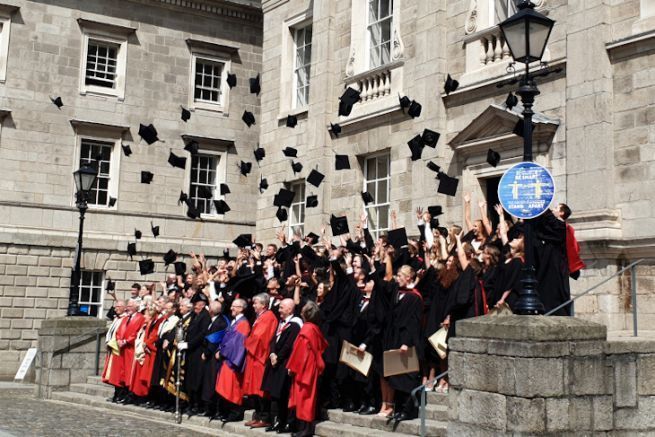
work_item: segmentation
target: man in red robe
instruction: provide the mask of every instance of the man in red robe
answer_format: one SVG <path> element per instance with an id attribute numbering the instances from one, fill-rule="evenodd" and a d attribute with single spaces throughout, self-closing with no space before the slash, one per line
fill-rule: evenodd
<path id="1" fill-rule="evenodd" d="M 134 299 L 130 299 L 126 305 L 127 315 L 117 331 L 116 337 L 122 363 L 122 371 L 121 386 L 124 387 L 128 386 L 132 371 L 134 360 L 134 350 L 136 337 L 144 322 L 144 316 L 138 312 L 139 302 Z M 118 402 L 125 403 L 129 403 L 133 401 L 133 397 L 127 396 Z"/>
<path id="2" fill-rule="evenodd" d="M 129 386 L 130 391 L 140 400 L 148 395 L 150 390 L 153 370 L 156 358 L 156 343 L 158 339 L 158 328 L 164 319 L 157 317 L 157 311 L 154 307 L 145 310 L 144 320 L 144 324 L 137 338 L 135 350 L 135 359 Z"/>
<path id="3" fill-rule="evenodd" d="M 586 267 L 580 256 L 580 247 L 575 236 L 574 228 L 566 222 L 572 213 L 571 209 L 565 203 L 560 203 L 558 206 L 555 214 L 558 218 L 566 223 L 566 251 L 569 274 L 571 278 L 577 280 L 580 274 L 580 270 Z"/>
<path id="4" fill-rule="evenodd" d="M 263 293 L 254 296 L 252 305 L 257 317 L 252 330 L 245 343 L 247 353 L 245 365 L 243 389 L 244 395 L 248 396 L 253 399 L 256 408 L 252 419 L 244 424 L 253 428 L 264 428 L 271 425 L 270 418 L 266 417 L 269 409 L 263 403 L 264 393 L 261 389 L 266 364 L 270 351 L 270 343 L 277 330 L 278 320 L 274 313 L 268 309 L 270 301 L 269 294 Z"/>
<path id="5" fill-rule="evenodd" d="M 124 397 L 122 382 L 124 378 L 123 375 L 122 360 L 120 354 L 120 349 L 117 342 L 117 333 L 122 323 L 127 315 L 125 312 L 125 302 L 122 300 L 117 300 L 114 306 L 115 317 L 106 335 L 107 353 L 102 378 L 103 383 L 114 385 L 115 389 L 111 402 L 117 402 L 123 395 Z"/>

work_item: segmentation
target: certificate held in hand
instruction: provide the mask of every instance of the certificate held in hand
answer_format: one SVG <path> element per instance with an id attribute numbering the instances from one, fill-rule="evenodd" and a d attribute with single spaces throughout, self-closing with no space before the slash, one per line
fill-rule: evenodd
<path id="1" fill-rule="evenodd" d="M 383 354 L 383 359 L 384 377 L 416 372 L 420 369 L 415 347 L 410 347 L 407 352 L 403 352 L 399 349 L 385 351 Z"/>
<path id="2" fill-rule="evenodd" d="M 371 353 L 361 351 L 354 345 L 344 340 L 342 343 L 341 355 L 339 361 L 356 371 L 358 371 L 366 377 L 368 375 L 372 362 L 373 357 Z"/>

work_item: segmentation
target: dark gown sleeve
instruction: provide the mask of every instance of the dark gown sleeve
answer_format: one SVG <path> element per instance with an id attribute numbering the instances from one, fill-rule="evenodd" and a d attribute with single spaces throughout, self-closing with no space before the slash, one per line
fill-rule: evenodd
<path id="1" fill-rule="evenodd" d="M 372 237 L 368 229 L 369 228 L 364 228 L 364 237 L 367 249 L 367 251 L 369 254 L 374 245 L 374 242 Z"/>

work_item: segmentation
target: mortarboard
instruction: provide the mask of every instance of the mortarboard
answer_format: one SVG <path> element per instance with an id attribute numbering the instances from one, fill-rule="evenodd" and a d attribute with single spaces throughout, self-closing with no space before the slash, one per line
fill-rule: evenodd
<path id="1" fill-rule="evenodd" d="M 187 122 L 191 117 L 191 112 L 187 109 L 183 107 L 181 107 L 181 120 L 184 120 L 182 121 Z"/>
<path id="2" fill-rule="evenodd" d="M 152 123 L 147 126 L 140 124 L 139 128 L 138 135 L 145 140 L 148 145 L 152 144 L 159 140 L 157 131 Z"/>
<path id="3" fill-rule="evenodd" d="M 411 151 L 411 160 L 414 161 L 421 159 L 422 152 L 424 147 L 423 141 L 420 135 L 417 135 L 407 143 Z"/>
<path id="4" fill-rule="evenodd" d="M 171 150 L 169 154 L 168 162 L 171 166 L 182 169 L 185 169 L 186 163 L 186 157 L 182 157 L 175 155 Z"/>
<path id="5" fill-rule="evenodd" d="M 180 276 L 184 276 L 184 275 L 186 272 L 186 263 L 181 261 L 177 261 L 174 263 L 175 273 L 176 275 Z"/>
<path id="6" fill-rule="evenodd" d="M 449 237 L 448 236 L 448 229 L 445 227 L 437 226 L 436 228 L 441 235 L 445 238 Z"/>
<path id="7" fill-rule="evenodd" d="M 193 155 L 198 154 L 199 149 L 199 145 L 197 141 L 191 140 L 185 145 L 184 150 L 188 151 L 189 152 Z"/>
<path id="8" fill-rule="evenodd" d="M 338 170 L 351 169 L 350 165 L 348 155 L 344 155 L 336 154 L 335 157 L 335 169 Z"/>
<path id="9" fill-rule="evenodd" d="M 323 181 L 325 176 L 317 170 L 313 169 L 312 170 L 306 180 L 308 181 L 307 182 L 315 186 L 315 187 L 319 187 L 322 182 Z"/>
<path id="10" fill-rule="evenodd" d="M 310 233 L 306 235 L 305 239 L 308 240 L 308 243 L 313 245 L 318 243 L 319 239 L 319 236 L 316 234 L 312 232 L 310 232 Z"/>
<path id="11" fill-rule="evenodd" d="M 433 218 L 443 214 L 442 208 L 440 205 L 436 205 L 434 206 L 428 206 L 427 210 L 428 210 L 429 213 Z"/>
<path id="12" fill-rule="evenodd" d="M 387 238 L 390 244 L 397 250 L 403 247 L 408 245 L 406 230 L 404 227 L 396 229 L 390 230 L 388 232 Z"/>
<path id="13" fill-rule="evenodd" d="M 142 238 L 142 232 L 140 230 L 136 229 L 135 229 L 134 233 L 135 239 L 137 239 L 138 240 Z"/>
<path id="14" fill-rule="evenodd" d="M 313 262 L 317 260 L 318 257 L 316 253 L 312 248 L 310 245 L 306 245 L 301 248 L 300 252 L 304 258 L 308 261 L 313 263 Z"/>
<path id="15" fill-rule="evenodd" d="M 196 219 L 200 217 L 200 213 L 194 205 L 190 204 L 190 202 L 187 202 L 187 207 L 188 207 L 186 216 L 192 219 Z"/>
<path id="16" fill-rule="evenodd" d="M 435 148 L 438 141 L 441 135 L 437 132 L 433 131 L 429 129 L 425 129 L 422 135 L 422 139 L 424 144 L 429 147 L 434 148 Z"/>
<path id="17" fill-rule="evenodd" d="M 500 161 L 500 154 L 497 152 L 491 149 L 489 149 L 487 154 L 487 158 L 486 160 L 492 167 L 496 167 Z"/>
<path id="18" fill-rule="evenodd" d="M 141 275 L 146 275 L 152 273 L 154 273 L 154 269 L 155 265 L 152 259 L 145 259 L 138 262 Z"/>
<path id="19" fill-rule="evenodd" d="M 338 236 L 344 234 L 349 233 L 347 218 L 346 216 L 338 217 L 332 215 L 330 219 L 330 224 L 333 236 Z"/>
<path id="20" fill-rule="evenodd" d="M 439 220 L 436 218 L 431 218 L 430 223 L 430 229 L 434 230 L 439 228 Z"/>
<path id="21" fill-rule="evenodd" d="M 129 157 L 132 153 L 131 147 L 130 146 L 126 144 L 122 144 L 122 149 L 126 157 Z"/>
<path id="22" fill-rule="evenodd" d="M 201 186 L 197 186 L 197 193 L 198 197 L 206 199 L 210 199 L 213 197 L 213 193 L 211 189 L 206 186 L 200 185 Z"/>
<path id="23" fill-rule="evenodd" d="M 283 154 L 287 157 L 291 157 L 296 158 L 297 156 L 297 149 L 296 149 L 292 147 L 285 147 L 285 149 L 283 149 Z"/>
<path id="24" fill-rule="evenodd" d="M 409 107 L 411 103 L 410 99 L 406 96 L 400 97 L 399 95 L 399 104 L 404 114 L 405 110 L 405 109 Z"/>
<path id="25" fill-rule="evenodd" d="M 375 201 L 373 197 L 368 191 L 365 191 L 361 193 L 361 195 L 362 199 L 365 204 L 366 205 Z"/>
<path id="26" fill-rule="evenodd" d="M 348 87 L 339 99 L 340 99 L 339 107 L 338 111 L 338 115 L 343 116 L 349 116 L 352 110 L 353 105 L 360 100 L 360 91 L 354 89 L 350 87 Z"/>
<path id="27" fill-rule="evenodd" d="M 434 172 L 439 173 L 441 169 L 437 164 L 435 164 L 431 161 L 430 160 L 427 164 L 427 168 Z"/>
<path id="28" fill-rule="evenodd" d="M 341 126 L 338 124 L 336 124 L 330 123 L 330 128 L 335 137 L 338 138 L 342 130 Z"/>
<path id="29" fill-rule="evenodd" d="M 240 234 L 234 241 L 233 239 L 233 244 L 240 248 L 249 247 L 252 245 L 252 234 Z"/>
<path id="30" fill-rule="evenodd" d="M 118 198 L 112 197 L 110 195 L 108 205 L 109 207 L 113 207 L 116 203 Z"/>
<path id="31" fill-rule="evenodd" d="M 62 99 L 59 97 L 53 98 L 51 97 L 50 99 L 52 103 L 58 107 L 58 109 L 61 109 L 62 106 L 64 106 Z"/>
<path id="32" fill-rule="evenodd" d="M 177 253 L 171 249 L 164 255 L 163 259 L 166 266 L 170 264 L 174 263 L 177 258 Z"/>
<path id="33" fill-rule="evenodd" d="M 181 190 L 180 195 L 178 201 L 178 205 L 182 202 L 186 202 L 188 199 L 188 195 L 182 191 Z"/>
<path id="34" fill-rule="evenodd" d="M 450 74 L 448 74 L 444 85 L 444 90 L 447 95 L 448 95 L 452 92 L 453 92 L 457 89 L 459 85 L 458 81 L 452 78 Z"/>
<path id="35" fill-rule="evenodd" d="M 297 173 L 301 172 L 303 168 L 302 164 L 299 162 L 292 162 L 292 164 L 291 164 L 294 174 Z"/>
<path id="36" fill-rule="evenodd" d="M 280 188 L 279 192 L 274 197 L 274 201 L 273 205 L 279 207 L 281 206 L 290 207 L 291 204 L 295 196 L 295 192 L 289 190 L 284 188 Z"/>
<path id="37" fill-rule="evenodd" d="M 437 177 L 439 180 L 439 185 L 437 191 L 440 193 L 445 194 L 451 196 L 455 196 L 458 187 L 459 179 L 449 176 L 444 173 L 440 173 Z"/>
<path id="38" fill-rule="evenodd" d="M 524 120 L 522 119 L 520 120 L 518 120 L 518 121 L 514 127 L 513 132 L 515 134 L 520 137 L 524 137 Z M 533 124 L 532 122 L 532 130 L 534 133 L 535 126 L 534 122 Z"/>
<path id="39" fill-rule="evenodd" d="M 243 114 L 242 119 L 247 126 L 250 127 L 254 124 L 255 124 L 255 118 L 252 112 L 245 110 Z"/>
<path id="40" fill-rule="evenodd" d="M 279 221 L 282 222 L 286 221 L 288 218 L 288 212 L 283 207 L 279 207 L 277 211 L 276 212 L 276 216 Z"/>
<path id="41" fill-rule="evenodd" d="M 259 74 L 254 78 L 250 78 L 249 81 L 250 93 L 252 93 L 258 95 L 261 91 L 260 76 Z"/>
<path id="42" fill-rule="evenodd" d="M 153 173 L 152 173 L 148 171 L 142 171 L 141 174 L 141 183 L 148 184 L 150 184 L 152 181 L 154 176 Z"/>
<path id="43" fill-rule="evenodd" d="M 160 227 L 158 226 L 154 226 L 152 222 L 151 223 L 151 231 L 153 235 L 154 239 L 155 238 L 160 235 Z"/>
<path id="44" fill-rule="evenodd" d="M 260 161 L 266 156 L 265 149 L 261 147 L 257 147 L 259 148 L 255 149 L 254 154 L 256 161 L 258 162 Z"/>
<path id="45" fill-rule="evenodd" d="M 269 185 L 268 184 L 267 179 L 260 176 L 260 182 L 259 187 L 260 193 L 262 193 L 267 189 Z"/>
<path id="46" fill-rule="evenodd" d="M 130 243 L 128 243 L 127 250 L 127 252 L 130 257 L 131 260 L 133 256 L 137 254 L 136 245 L 136 243 L 132 242 Z"/>
<path id="47" fill-rule="evenodd" d="M 231 192 L 228 185 L 225 183 L 221 183 L 220 186 L 220 195 L 225 195 L 231 193 Z"/>
<path id="48" fill-rule="evenodd" d="M 407 114 L 411 116 L 412 118 L 416 118 L 420 116 L 422 108 L 421 104 L 414 100 L 413 99 L 408 109 Z"/>
<path id="49" fill-rule="evenodd" d="M 221 199 L 222 200 L 214 200 L 214 205 L 217 213 L 222 215 L 225 214 L 231 210 L 229 206 L 225 201 Z"/>
<path id="50" fill-rule="evenodd" d="M 230 73 L 229 74 L 228 72 L 226 81 L 230 89 L 237 85 L 237 78 L 236 74 Z"/>
<path id="51" fill-rule="evenodd" d="M 241 161 L 240 164 L 240 171 L 243 176 L 247 176 L 251 171 L 252 167 L 252 163 L 243 161 Z"/>
<path id="52" fill-rule="evenodd" d="M 311 195 L 307 197 L 306 202 L 306 207 L 309 208 L 313 208 L 318 206 L 318 199 L 317 195 Z"/>
<path id="53" fill-rule="evenodd" d="M 208 305 L 209 301 L 209 300 L 207 296 L 204 292 L 200 291 L 197 291 L 192 297 L 190 301 L 193 305 L 194 304 L 198 302 L 203 302 Z"/>
<path id="54" fill-rule="evenodd" d="M 511 92 L 509 92 L 507 98 L 506 96 L 505 104 L 507 109 L 510 110 L 518 104 L 518 98 Z"/>
<path id="55" fill-rule="evenodd" d="M 287 117 L 286 122 L 286 126 L 294 129 L 298 122 L 297 121 L 297 117 L 294 115 L 289 114 Z"/>
<path id="56" fill-rule="evenodd" d="M 107 281 L 105 289 L 107 291 L 114 291 L 115 289 L 115 283 L 110 279 L 112 278 L 107 278 Z"/>

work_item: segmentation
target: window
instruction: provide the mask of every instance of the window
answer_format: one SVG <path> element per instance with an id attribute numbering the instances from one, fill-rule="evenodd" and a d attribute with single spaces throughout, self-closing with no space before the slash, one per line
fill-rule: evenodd
<path id="1" fill-rule="evenodd" d="M 294 87 L 295 93 L 294 108 L 304 107 L 308 104 L 310 80 L 311 54 L 312 28 L 311 24 L 301 28 L 295 28 L 294 33 L 295 59 L 294 76 Z"/>
<path id="2" fill-rule="evenodd" d="M 208 154 L 198 154 L 192 156 L 191 177 L 191 182 L 189 191 L 190 198 L 195 206 L 201 214 L 212 215 L 217 214 L 212 200 L 217 184 L 217 173 L 219 156 Z"/>
<path id="3" fill-rule="evenodd" d="M 108 206 L 110 194 L 111 170 L 111 164 L 113 143 L 93 140 L 85 138 L 81 140 L 80 165 L 90 165 L 98 170 L 98 175 L 95 184 L 89 194 L 88 201 L 88 205 L 103 206 Z"/>
<path id="4" fill-rule="evenodd" d="M 295 193 L 289 212 L 289 239 L 293 236 L 294 232 L 304 233 L 305 207 L 305 182 L 297 182 L 289 185 L 289 189 Z"/>
<path id="5" fill-rule="evenodd" d="M 367 21 L 369 56 L 369 68 L 372 69 L 390 63 L 391 57 L 392 22 L 393 12 L 393 0 L 368 0 L 368 17 Z"/>
<path id="6" fill-rule="evenodd" d="M 195 81 L 194 98 L 196 102 L 206 102 L 220 104 L 222 95 L 221 90 L 221 82 L 222 78 L 223 64 L 206 59 L 200 58 L 196 58 L 195 67 Z"/>
<path id="7" fill-rule="evenodd" d="M 390 156 L 387 154 L 366 158 L 364 169 L 365 173 L 364 177 L 365 181 L 364 190 L 370 193 L 373 198 L 373 202 L 368 204 L 366 208 L 369 216 L 369 228 L 373 237 L 376 238 L 384 231 L 389 230 L 389 214 L 390 206 L 389 202 L 390 192 Z"/>
<path id="8" fill-rule="evenodd" d="M 103 283 L 103 272 L 97 271 L 82 271 L 80 280 L 78 305 L 81 313 L 96 317 L 102 317 Z"/>
<path id="9" fill-rule="evenodd" d="M 517 7 L 521 0 L 491 0 L 494 12 L 493 15 L 495 25 L 505 20 L 509 17 L 513 15 L 518 11 Z"/>
<path id="10" fill-rule="evenodd" d="M 4 82 L 6 79 L 6 72 L 9 43 L 11 20 L 12 14 L 18 9 L 16 6 L 4 5 L 0 5 L 0 82 Z"/>
<path id="11" fill-rule="evenodd" d="M 89 39 L 87 54 L 87 58 L 85 78 L 85 84 L 95 86 L 113 89 L 116 87 L 116 73 L 118 54 L 121 45 L 92 39 Z"/>

